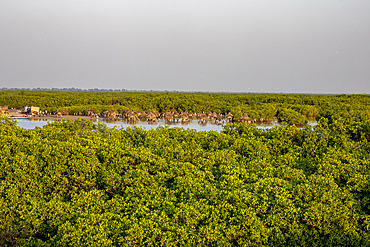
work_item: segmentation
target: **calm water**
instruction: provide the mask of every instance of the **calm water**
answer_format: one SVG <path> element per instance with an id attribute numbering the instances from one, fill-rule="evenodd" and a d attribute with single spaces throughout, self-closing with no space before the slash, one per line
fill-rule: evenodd
<path id="1" fill-rule="evenodd" d="M 101 119 L 99 120 L 95 120 L 92 122 L 96 123 L 98 122 L 106 124 L 109 127 L 114 127 L 114 126 L 126 128 L 128 127 L 137 126 L 142 128 L 146 130 L 155 129 L 159 126 L 165 126 L 166 124 L 164 120 L 161 120 L 154 124 L 149 124 L 146 122 L 138 122 L 135 124 L 128 124 L 127 122 L 118 120 L 109 120 Z M 186 129 L 194 129 L 198 131 L 215 131 L 219 132 L 223 130 L 223 126 L 209 123 L 205 125 L 200 125 L 195 119 L 193 121 L 187 124 L 176 123 L 174 124 L 170 124 L 169 127 L 180 127 Z M 17 119 L 17 126 L 27 129 L 32 129 L 36 127 L 43 127 L 50 122 L 57 121 L 59 120 L 46 120 L 34 119 L 30 120 L 22 119 Z M 266 129 L 271 128 L 275 126 L 282 126 L 276 121 L 266 124 L 258 124 L 256 127 L 259 129 Z M 318 124 L 314 121 L 309 121 L 307 124 L 314 125 Z"/>

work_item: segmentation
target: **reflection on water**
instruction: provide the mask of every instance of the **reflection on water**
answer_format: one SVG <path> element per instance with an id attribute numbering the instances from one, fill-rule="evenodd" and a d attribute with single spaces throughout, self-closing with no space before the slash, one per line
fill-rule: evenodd
<path id="1" fill-rule="evenodd" d="M 47 120 L 35 119 L 17 119 L 17 126 L 18 126 L 25 129 L 34 129 L 36 127 L 41 127 L 45 126 L 48 122 Z"/>
<path id="2" fill-rule="evenodd" d="M 210 124 L 204 125 L 199 125 L 197 121 L 187 122 L 182 123 L 180 122 L 176 123 L 172 123 L 161 119 L 159 121 L 155 122 L 151 122 L 149 123 L 145 121 L 139 121 L 134 124 L 130 124 L 124 121 L 117 120 L 109 121 L 99 119 L 99 120 L 94 122 L 100 122 L 105 124 L 109 127 L 114 127 L 114 126 L 126 128 L 128 127 L 137 126 L 142 128 L 146 130 L 155 129 L 160 126 L 169 126 L 170 128 L 177 127 L 183 128 L 186 129 L 194 129 L 198 131 L 215 131 L 219 132 L 223 130 L 223 126 L 221 125 Z"/>
<path id="3" fill-rule="evenodd" d="M 162 119 L 154 123 L 143 122 L 139 121 L 134 124 L 130 124 L 124 121 L 120 120 L 96 119 L 90 121 L 94 123 L 98 123 L 98 122 L 106 124 L 109 127 L 116 127 L 120 128 L 121 127 L 125 128 L 129 127 L 136 126 L 140 127 L 146 130 L 155 129 L 159 126 L 169 126 L 170 128 L 174 127 L 178 127 L 186 129 L 194 129 L 198 131 L 214 131 L 221 132 L 223 129 L 223 125 L 219 124 L 209 123 L 204 123 L 200 124 L 196 120 L 188 122 L 180 123 L 182 122 L 174 123 L 169 123 Z M 47 123 L 55 121 L 61 121 L 61 119 L 56 120 L 38 119 L 17 119 L 17 126 L 26 129 L 33 129 L 36 127 L 44 127 Z M 259 129 L 267 129 L 271 128 L 275 126 L 283 126 L 276 121 L 272 121 L 268 123 L 258 124 L 253 124 Z M 312 120 L 307 123 L 311 125 L 316 125 L 318 122 Z"/>

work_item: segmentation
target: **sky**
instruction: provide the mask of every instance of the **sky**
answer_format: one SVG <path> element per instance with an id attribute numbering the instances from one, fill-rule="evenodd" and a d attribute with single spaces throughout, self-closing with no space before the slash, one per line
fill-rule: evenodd
<path id="1" fill-rule="evenodd" d="M 68 88 L 72 87 L 84 89 L 92 88 L 111 89 L 226 92 L 325 93 L 370 93 L 370 0 L 176 0 L 0 0 L 0 88 Z"/>

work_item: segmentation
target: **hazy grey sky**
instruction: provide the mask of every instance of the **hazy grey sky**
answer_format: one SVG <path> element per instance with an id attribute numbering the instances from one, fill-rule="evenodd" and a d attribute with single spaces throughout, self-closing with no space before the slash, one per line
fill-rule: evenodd
<path id="1" fill-rule="evenodd" d="M 268 92 L 340 93 L 370 93 L 370 0 L 175 0 L 0 0 L 0 87 L 63 87 L 150 90 Z"/>

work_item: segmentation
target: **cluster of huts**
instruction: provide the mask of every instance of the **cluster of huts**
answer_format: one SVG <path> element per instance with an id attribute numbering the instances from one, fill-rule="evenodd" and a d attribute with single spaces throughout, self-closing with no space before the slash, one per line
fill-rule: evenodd
<path id="1" fill-rule="evenodd" d="M 132 112 L 132 111 L 126 109 L 121 114 L 117 114 L 116 117 L 119 117 L 129 122 L 134 122 L 139 120 L 142 121 L 147 121 L 150 123 L 154 123 L 160 119 L 164 119 L 167 123 L 187 123 L 193 120 L 197 120 L 200 124 L 204 124 L 210 122 L 217 124 L 221 124 L 225 122 L 230 122 L 233 120 L 233 116 L 231 113 L 223 114 L 212 112 L 211 111 L 207 113 L 179 112 L 166 111 L 166 112 L 151 111 L 147 112 L 137 111 Z"/>
<path id="2" fill-rule="evenodd" d="M 92 107 L 87 111 L 86 115 L 92 117 L 100 117 L 110 119 L 121 119 L 126 121 L 132 123 L 139 121 L 146 121 L 149 123 L 155 123 L 160 119 L 164 119 L 168 123 L 187 123 L 193 120 L 197 120 L 201 124 L 205 124 L 209 122 L 217 124 L 222 124 L 226 122 L 232 122 L 234 116 L 230 112 L 225 114 L 217 113 L 210 111 L 208 113 L 202 112 L 203 113 L 183 112 L 176 112 L 168 111 L 164 112 L 152 111 L 147 112 L 141 111 L 131 111 L 126 109 L 121 112 L 117 112 L 113 109 L 107 110 L 101 113 L 97 113 Z M 251 123 L 255 120 L 250 119 L 246 113 L 239 119 L 235 121 L 242 122 L 246 122 Z M 59 116 L 68 115 L 67 111 L 58 110 L 55 115 Z"/>
<path id="3" fill-rule="evenodd" d="M 149 123 L 156 123 L 159 119 L 163 119 L 169 123 L 187 123 L 194 119 L 201 123 L 213 122 L 217 124 L 227 122 L 232 122 L 233 116 L 231 113 L 223 114 L 216 113 L 211 111 L 207 113 L 179 112 L 174 112 L 168 111 L 164 112 L 152 111 L 147 112 L 141 111 L 131 111 L 126 109 L 121 112 L 117 112 L 113 109 L 107 110 L 101 113 L 97 113 L 92 107 L 86 112 L 85 116 L 96 117 L 111 119 L 121 119 L 126 121 L 132 123 L 139 121 L 146 121 Z M 62 117 L 64 115 L 68 115 L 68 113 L 65 109 L 65 111 L 58 110 L 54 115 Z"/>
<path id="4" fill-rule="evenodd" d="M 233 119 L 234 117 L 230 112 L 226 114 L 217 113 L 210 111 L 207 113 L 179 112 L 165 111 L 167 112 L 149 111 L 149 112 L 124 110 L 121 113 L 117 112 L 113 109 L 107 110 L 101 113 L 96 112 L 92 106 L 84 115 L 96 118 L 100 117 L 110 119 L 121 119 L 126 121 L 132 123 L 139 121 L 146 121 L 149 123 L 155 123 L 160 119 L 164 119 L 168 123 L 187 123 L 193 120 L 197 120 L 201 124 L 211 123 L 220 124 L 233 121 L 251 123 L 257 121 L 249 118 L 248 114 L 246 113 L 238 119 Z M 58 110 L 54 113 L 55 114 L 51 113 L 40 111 L 40 108 L 36 106 L 25 106 L 22 110 L 22 114 L 27 114 L 32 116 L 36 116 L 55 115 L 56 117 L 60 117 L 69 115 L 68 110 Z M 0 115 L 9 115 L 8 106 L 0 106 Z"/>

